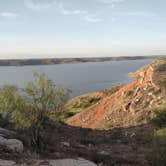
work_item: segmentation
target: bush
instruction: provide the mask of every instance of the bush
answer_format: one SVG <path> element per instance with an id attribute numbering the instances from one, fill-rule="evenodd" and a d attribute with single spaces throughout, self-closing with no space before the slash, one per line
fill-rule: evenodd
<path id="1" fill-rule="evenodd" d="M 113 87 L 109 89 L 105 89 L 100 92 L 102 92 L 107 96 L 112 96 L 110 95 L 114 94 L 119 90 L 121 90 L 119 89 L 123 87 L 123 85 L 121 84 L 114 86 Z"/>
<path id="2" fill-rule="evenodd" d="M 157 69 L 158 71 L 162 72 L 166 71 L 166 64 L 165 63 L 160 65 L 159 65 Z"/>
<path id="3" fill-rule="evenodd" d="M 135 93 L 134 92 L 133 90 L 130 90 L 126 92 L 123 97 L 125 99 L 129 97 L 133 97 L 131 96 Z"/>
<path id="4" fill-rule="evenodd" d="M 127 97 L 133 95 L 134 91 L 132 90 L 128 91 L 127 90 L 126 95 Z"/>
<path id="5" fill-rule="evenodd" d="M 154 118 L 151 119 L 151 123 L 152 123 L 158 127 L 163 128 L 161 127 L 166 127 L 166 106 L 164 106 L 166 105 L 162 106 L 158 108 L 157 108 L 153 111 L 154 113 Z"/>
<path id="6" fill-rule="evenodd" d="M 151 150 L 152 148 L 149 158 L 149 160 L 152 166 L 166 166 L 166 128 L 162 128 L 164 129 L 161 129 L 157 131 L 155 131 L 152 142 L 152 145 Z"/>
<path id="7" fill-rule="evenodd" d="M 36 73 L 34 75 L 35 81 L 27 84 L 26 88 L 22 89 L 19 89 L 15 86 L 7 85 L 0 89 L 0 114 L 3 119 L 6 119 L 7 122 L 13 123 L 16 129 L 23 131 L 30 137 L 32 145 L 40 148 L 42 143 L 42 137 L 44 128 L 46 123 L 53 117 L 55 121 L 60 120 L 60 116 L 62 112 L 64 104 L 65 104 L 69 96 L 69 90 L 59 87 L 57 87 L 55 83 L 47 78 L 44 74 L 40 75 Z"/>
<path id="8" fill-rule="evenodd" d="M 152 166 L 157 166 L 157 165 L 161 166 L 165 166 L 166 164 L 166 107 L 165 105 L 155 109 L 154 112 L 154 116 L 151 120 L 151 123 L 155 125 L 160 128 L 159 130 L 155 131 L 152 139 L 151 150 L 151 152 L 149 156 L 149 159 Z"/>

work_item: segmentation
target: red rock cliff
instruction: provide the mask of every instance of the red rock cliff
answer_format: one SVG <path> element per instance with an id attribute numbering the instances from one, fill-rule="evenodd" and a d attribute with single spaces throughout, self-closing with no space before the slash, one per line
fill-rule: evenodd
<path id="1" fill-rule="evenodd" d="M 161 75 L 166 75 L 166 71 L 159 72 L 158 71 L 159 65 L 166 64 L 166 57 L 159 63 L 159 60 L 154 62 L 153 63 L 142 68 L 133 73 L 129 74 L 136 79 L 129 84 L 122 87 L 116 92 L 109 96 L 103 98 L 97 103 L 89 107 L 72 117 L 67 120 L 67 124 L 75 126 L 79 126 L 87 128 L 104 129 L 108 129 L 114 127 L 127 126 L 139 124 L 145 122 L 147 117 L 151 115 L 152 109 L 153 108 L 158 106 L 165 102 L 165 93 L 161 93 L 162 89 L 155 79 L 158 79 L 155 74 L 158 72 L 158 77 L 161 73 Z M 164 76 L 162 80 L 166 80 Z"/>

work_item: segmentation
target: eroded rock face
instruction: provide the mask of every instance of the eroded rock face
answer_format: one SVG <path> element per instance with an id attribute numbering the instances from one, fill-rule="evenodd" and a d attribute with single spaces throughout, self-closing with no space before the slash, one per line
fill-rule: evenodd
<path id="1" fill-rule="evenodd" d="M 166 76 L 165 78 L 166 72 L 164 67 L 161 72 L 159 69 L 162 62 L 165 66 L 166 64 L 166 57 L 161 63 L 156 62 L 146 66 L 138 70 L 134 73 L 130 73 L 131 76 L 135 78 L 135 80 L 119 89 L 117 92 L 103 98 L 98 103 L 91 106 L 85 109 L 81 112 L 75 115 L 67 120 L 67 124 L 74 126 L 79 126 L 84 128 L 103 129 L 109 129 L 113 127 L 118 127 L 131 126 L 141 124 L 148 118 L 151 113 L 152 109 L 157 107 L 164 103 L 166 95 L 162 87 L 162 82 L 166 81 Z M 160 83 L 157 82 L 156 80 L 160 80 Z M 158 77 L 156 77 L 156 72 Z"/>

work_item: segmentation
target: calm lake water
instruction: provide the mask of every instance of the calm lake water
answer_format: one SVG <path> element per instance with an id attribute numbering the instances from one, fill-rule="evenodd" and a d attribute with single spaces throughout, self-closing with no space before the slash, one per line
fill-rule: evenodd
<path id="1" fill-rule="evenodd" d="M 144 65 L 150 62 L 152 60 L 129 60 L 127 61 L 118 61 L 96 62 L 90 63 L 68 64 L 53 65 L 39 66 L 34 66 L 12 67 L 0 67 L 0 86 L 3 86 L 5 84 L 12 84 L 17 85 L 20 87 L 24 87 L 27 81 L 33 81 L 33 73 L 36 72 L 41 73 L 45 73 L 48 77 L 56 82 L 56 83 L 61 85 L 72 90 L 71 98 L 84 93 L 95 91 L 107 88 L 118 83 L 123 83 L 125 84 L 131 81 L 132 79 L 128 77 L 128 73 L 134 71 Z"/>

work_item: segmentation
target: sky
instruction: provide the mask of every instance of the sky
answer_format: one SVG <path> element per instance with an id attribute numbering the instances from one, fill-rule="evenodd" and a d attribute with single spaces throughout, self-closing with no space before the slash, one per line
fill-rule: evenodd
<path id="1" fill-rule="evenodd" d="M 0 59 L 15 58 L 35 58 L 72 57 L 123 56 L 163 55 L 166 55 L 166 0 L 0 0 Z"/>

